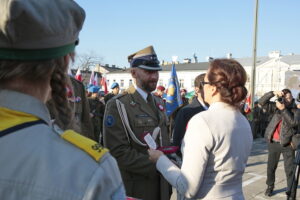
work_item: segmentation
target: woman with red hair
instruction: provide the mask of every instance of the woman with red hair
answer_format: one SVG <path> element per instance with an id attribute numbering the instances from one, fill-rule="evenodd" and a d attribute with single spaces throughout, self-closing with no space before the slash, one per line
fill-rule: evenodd
<path id="1" fill-rule="evenodd" d="M 217 59 L 212 62 L 204 79 L 201 83 L 204 90 L 204 101 L 210 105 L 209 109 L 196 115 L 189 121 L 186 133 L 183 140 L 181 149 L 183 157 L 182 165 L 180 169 L 160 151 L 151 149 L 149 150 L 150 160 L 156 162 L 156 167 L 172 186 L 176 188 L 178 192 L 179 199 L 199 199 L 222 199 L 239 200 L 244 199 L 242 188 L 242 176 L 246 167 L 246 163 L 252 147 L 252 134 L 250 126 L 247 120 L 239 110 L 239 104 L 247 96 L 247 90 L 245 87 L 247 77 L 244 69 L 237 61 L 230 59 Z"/>

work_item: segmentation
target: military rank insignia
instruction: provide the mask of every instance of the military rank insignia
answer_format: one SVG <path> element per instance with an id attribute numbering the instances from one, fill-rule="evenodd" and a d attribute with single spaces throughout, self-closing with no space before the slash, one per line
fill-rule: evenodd
<path id="1" fill-rule="evenodd" d="M 136 104 L 133 100 L 132 102 L 131 100 L 130 105 L 134 107 Z"/>

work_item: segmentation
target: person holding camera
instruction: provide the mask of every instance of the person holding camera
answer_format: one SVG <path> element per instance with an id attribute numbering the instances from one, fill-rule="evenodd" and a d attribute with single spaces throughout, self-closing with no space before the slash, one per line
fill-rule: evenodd
<path id="1" fill-rule="evenodd" d="M 268 142 L 268 152 L 267 175 L 267 181 L 266 179 L 267 188 L 265 192 L 265 196 L 272 196 L 274 187 L 275 179 L 275 174 L 281 153 L 283 154 L 284 162 L 284 167 L 286 175 L 288 187 L 291 183 L 293 175 L 293 167 L 292 169 L 294 158 L 294 149 L 291 144 L 292 138 L 297 132 L 297 128 L 299 124 L 299 120 L 298 113 L 296 116 L 297 108 L 294 99 L 289 89 L 284 89 L 281 91 L 271 91 L 263 95 L 258 101 L 260 106 L 269 114 L 271 119 L 267 127 L 265 132 L 265 136 Z M 276 95 L 277 98 L 275 102 L 269 100 Z"/>

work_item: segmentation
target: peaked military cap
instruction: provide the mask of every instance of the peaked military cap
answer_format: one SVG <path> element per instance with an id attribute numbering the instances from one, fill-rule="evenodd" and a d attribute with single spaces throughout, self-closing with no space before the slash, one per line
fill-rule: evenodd
<path id="1" fill-rule="evenodd" d="M 75 1 L 71 0 L 1 0 L 0 7 L 0 59 L 17 60 L 41 60 L 57 58 L 66 55 L 71 52 L 73 52 L 78 41 L 78 36 L 83 24 L 85 17 L 85 12 Z"/>
<path id="2" fill-rule="evenodd" d="M 136 67 L 148 70 L 158 71 L 162 70 L 161 66 L 159 65 L 159 61 L 155 52 L 153 46 L 149 46 L 135 53 L 128 56 L 128 60 L 132 68 Z"/>

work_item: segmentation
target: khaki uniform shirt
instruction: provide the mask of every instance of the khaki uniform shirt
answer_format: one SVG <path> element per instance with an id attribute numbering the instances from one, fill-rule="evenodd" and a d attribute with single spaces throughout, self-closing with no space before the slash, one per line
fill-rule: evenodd
<path id="1" fill-rule="evenodd" d="M 127 113 L 130 126 L 136 137 L 141 141 L 143 141 L 143 137 L 148 132 L 152 133 L 157 126 L 161 127 L 162 144 L 165 146 L 169 145 L 169 140 L 167 132 L 167 118 L 164 110 L 159 109 L 163 103 L 161 99 L 154 97 L 155 103 L 157 105 L 150 106 L 136 90 L 132 85 L 125 93 L 117 96 L 110 100 L 106 106 L 106 109 L 104 117 L 104 145 L 109 148 L 111 153 L 117 160 L 125 186 L 127 195 L 133 197 L 140 198 L 144 200 L 165 200 L 170 198 L 170 188 L 166 181 L 162 177 L 156 169 L 155 164 L 150 161 L 147 151 L 148 147 L 142 146 L 133 141 L 131 138 L 127 138 L 116 104 L 116 99 L 120 100 L 125 106 Z M 160 144 L 159 135 L 156 140 L 158 145 Z"/>

